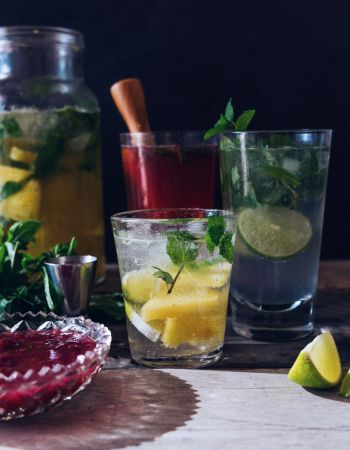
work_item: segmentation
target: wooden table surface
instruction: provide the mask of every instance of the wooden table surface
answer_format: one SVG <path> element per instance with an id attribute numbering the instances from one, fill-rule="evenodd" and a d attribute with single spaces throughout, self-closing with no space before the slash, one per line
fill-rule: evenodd
<path id="1" fill-rule="evenodd" d="M 222 359 L 210 369 L 198 370 L 168 369 L 144 369 L 130 361 L 125 325 L 112 325 L 111 329 L 113 337 L 112 349 L 106 365 L 87 388 L 71 400 L 41 415 L 0 424 L 0 449 L 46 450 L 105 449 L 136 448 L 140 450 L 229 449 L 326 449 L 334 447 L 338 450 L 348 449 L 350 444 L 350 401 L 339 397 L 336 390 L 320 391 L 304 389 L 290 382 L 286 374 L 297 354 L 310 339 L 287 343 L 259 343 L 234 336 L 229 325 Z M 317 330 L 328 328 L 332 331 L 337 342 L 344 367 L 350 366 L 350 261 L 321 262 L 316 314 Z M 109 276 L 101 290 L 114 290 L 120 284 L 114 268 L 109 268 Z"/>

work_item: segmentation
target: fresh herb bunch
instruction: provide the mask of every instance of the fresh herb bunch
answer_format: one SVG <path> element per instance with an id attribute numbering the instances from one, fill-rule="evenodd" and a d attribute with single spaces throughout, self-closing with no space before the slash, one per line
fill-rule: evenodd
<path id="1" fill-rule="evenodd" d="M 167 293 L 170 295 L 181 273 L 185 267 L 191 268 L 199 253 L 199 243 L 197 238 L 192 234 L 186 231 L 175 231 L 167 233 L 167 242 L 166 251 L 172 262 L 179 267 L 177 272 L 174 277 L 169 272 L 165 271 L 158 267 L 152 266 L 157 270 L 153 274 L 154 277 L 162 279 L 166 283 L 167 289 Z M 208 250 L 212 255 L 217 248 L 220 255 L 232 264 L 233 258 L 233 249 L 232 240 L 233 234 L 225 231 L 225 219 L 221 216 L 210 216 L 208 219 L 208 228 L 205 237 L 205 241 Z"/>
<path id="2" fill-rule="evenodd" d="M 232 99 L 230 98 L 226 106 L 224 114 L 221 114 L 220 117 L 213 127 L 208 130 L 204 135 L 204 139 L 207 140 L 220 133 L 226 131 L 245 131 L 253 118 L 255 114 L 255 109 L 247 110 L 235 119 L 235 115 L 234 110 L 232 103 Z"/>
<path id="3" fill-rule="evenodd" d="M 60 299 L 51 288 L 45 268 L 43 264 L 44 260 L 51 257 L 65 256 L 74 254 L 76 246 L 76 241 L 73 237 L 70 242 L 65 244 L 57 244 L 47 252 L 35 257 L 28 253 L 27 250 L 29 243 L 35 240 L 35 235 L 42 223 L 38 221 L 31 220 L 16 222 L 6 230 L 0 223 L 0 313 L 12 313 L 17 311 L 22 312 L 31 311 L 36 312 L 40 310 L 47 312 L 59 310 L 59 305 Z"/>

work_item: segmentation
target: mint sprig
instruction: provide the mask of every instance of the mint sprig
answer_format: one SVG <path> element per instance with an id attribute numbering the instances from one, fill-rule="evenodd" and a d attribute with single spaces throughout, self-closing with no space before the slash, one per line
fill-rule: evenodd
<path id="1" fill-rule="evenodd" d="M 167 292 L 169 295 L 172 291 L 179 276 L 186 265 L 192 262 L 197 258 L 199 250 L 199 245 L 195 236 L 188 232 L 171 232 L 167 234 L 167 242 L 166 251 L 172 262 L 176 265 L 180 266 L 179 269 L 174 278 L 173 278 L 171 274 L 157 267 L 153 266 L 157 271 L 153 273 L 154 277 L 162 279 L 167 284 Z"/>
<path id="2" fill-rule="evenodd" d="M 27 250 L 30 243 L 34 240 L 41 223 L 33 220 L 15 222 L 9 227 L 0 225 L 0 317 L 5 312 L 12 313 L 16 311 L 24 312 L 30 310 L 34 312 L 42 310 L 46 312 L 52 310 L 59 311 L 61 299 L 50 285 L 43 263 L 47 258 L 61 256 L 71 255 L 74 251 L 76 246 L 76 242 L 74 238 L 68 243 L 64 244 L 58 244 L 49 251 L 38 256 L 31 255 Z"/>
<path id="3" fill-rule="evenodd" d="M 172 262 L 179 267 L 178 271 L 174 277 L 168 272 L 158 267 L 154 266 L 152 267 L 157 270 L 152 275 L 164 281 L 167 287 L 167 294 L 171 293 L 181 273 L 186 266 L 190 267 L 197 257 L 199 252 L 199 244 L 196 237 L 190 233 L 185 231 L 181 232 L 171 232 L 167 234 L 167 240 L 166 251 Z M 208 228 L 205 237 L 205 242 L 211 255 L 218 246 L 220 255 L 225 258 L 228 262 L 232 263 L 233 259 L 233 251 L 232 238 L 233 234 L 225 231 L 225 221 L 223 217 L 219 216 L 210 216 L 208 219 Z"/>
<path id="4" fill-rule="evenodd" d="M 158 267 L 154 266 L 151 266 L 155 269 L 157 269 L 157 271 L 153 273 L 153 275 L 155 278 L 159 278 L 163 280 L 166 284 L 168 289 L 168 294 L 171 287 L 174 282 L 172 275 L 168 272 L 165 271 Z"/>
<path id="5" fill-rule="evenodd" d="M 220 255 L 224 257 L 229 263 L 233 263 L 233 248 L 232 241 L 233 233 L 225 231 L 225 219 L 221 216 L 210 216 L 208 219 L 208 229 L 205 238 L 208 250 L 212 254 L 217 246 L 219 249 Z"/>
<path id="6" fill-rule="evenodd" d="M 204 136 L 204 139 L 207 140 L 220 133 L 226 131 L 245 131 L 253 118 L 255 113 L 255 109 L 245 110 L 235 121 L 234 110 L 231 97 L 226 105 L 224 114 L 220 114 L 220 118 L 214 125 L 214 126 L 207 131 Z"/>

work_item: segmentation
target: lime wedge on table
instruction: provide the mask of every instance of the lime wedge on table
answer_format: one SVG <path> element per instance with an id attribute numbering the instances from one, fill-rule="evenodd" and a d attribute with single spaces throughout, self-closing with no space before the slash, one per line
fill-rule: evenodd
<path id="1" fill-rule="evenodd" d="M 265 206 L 254 209 L 246 208 L 240 214 L 238 220 L 238 231 L 240 236 L 249 248 L 262 256 L 274 259 L 283 259 L 291 257 L 299 253 L 306 248 L 310 241 L 312 236 L 312 227 L 308 219 L 302 214 L 284 207 Z"/>
<path id="2" fill-rule="evenodd" d="M 125 312 L 127 317 L 137 330 L 146 337 L 153 342 L 157 342 L 161 334 L 161 333 L 144 321 L 139 314 L 138 315 L 126 301 L 125 304 Z"/>
<path id="3" fill-rule="evenodd" d="M 350 397 L 350 368 L 345 376 L 341 384 L 339 394 L 344 396 L 345 397 Z"/>
<path id="4" fill-rule="evenodd" d="M 346 397 L 350 397 L 350 369 L 349 369 L 342 382 L 339 394 Z"/>
<path id="5" fill-rule="evenodd" d="M 326 332 L 318 336 L 301 351 L 289 372 L 288 377 L 290 380 L 305 387 L 324 389 L 336 386 L 340 381 L 342 373 L 340 359 L 336 345 L 330 332 Z"/>

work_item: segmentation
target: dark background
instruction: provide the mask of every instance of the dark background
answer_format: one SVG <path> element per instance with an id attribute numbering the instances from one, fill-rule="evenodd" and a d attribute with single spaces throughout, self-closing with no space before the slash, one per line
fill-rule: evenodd
<path id="1" fill-rule="evenodd" d="M 0 0 L 0 25 L 49 25 L 75 28 L 84 33 L 86 41 L 85 70 L 87 83 L 97 95 L 101 105 L 103 117 L 103 149 L 105 192 L 105 206 L 108 259 L 115 259 L 109 224 L 109 215 L 126 208 L 125 194 L 118 139 L 118 132 L 126 131 L 109 94 L 110 85 L 121 78 L 135 76 L 142 79 L 145 89 L 152 129 L 206 129 L 216 120 L 230 96 L 238 110 L 254 107 L 257 111 L 252 129 L 330 128 L 334 130 L 326 209 L 322 258 L 350 258 L 350 241 L 348 234 L 350 223 L 349 203 L 350 183 L 350 2 L 346 0 L 295 0 L 291 1 L 229 0 Z"/>

